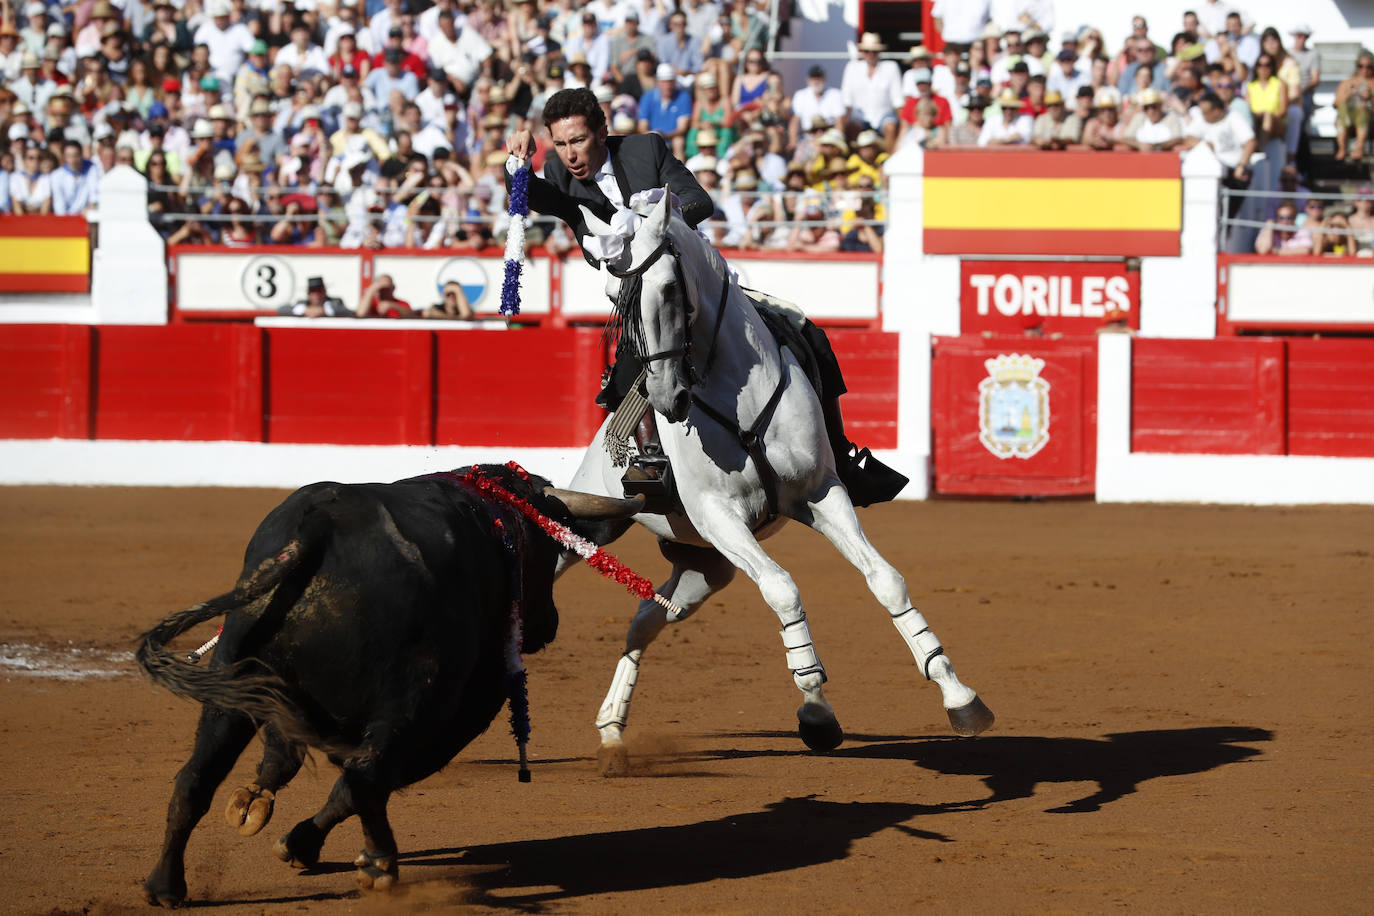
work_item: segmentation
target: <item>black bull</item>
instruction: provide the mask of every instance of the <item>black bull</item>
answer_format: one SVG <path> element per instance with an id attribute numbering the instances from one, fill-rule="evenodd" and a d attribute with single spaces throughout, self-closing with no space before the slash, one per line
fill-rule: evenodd
<path id="1" fill-rule="evenodd" d="M 324 807 L 277 842 L 276 853 L 290 863 L 314 865 L 329 829 L 356 813 L 366 845 L 357 862 L 363 886 L 388 887 L 396 877 L 396 847 L 385 809 L 391 792 L 435 773 L 489 726 L 508 697 L 506 645 L 514 590 L 518 590 L 524 652 L 536 652 L 555 637 L 558 619 L 551 592 L 560 546 L 523 515 L 479 493 L 452 475 L 435 475 L 386 484 L 316 483 L 294 492 L 261 523 L 247 547 L 243 570 L 233 591 L 170 616 L 144 636 L 136 657 L 155 682 L 204 704 L 191 757 L 175 778 L 161 858 L 144 884 L 150 903 L 174 906 L 185 902 L 184 852 L 189 836 L 244 748 L 261 728 L 265 750 L 254 784 L 236 790 L 225 815 L 243 834 L 257 833 L 271 816 L 274 795 L 296 775 L 310 745 L 322 749 L 342 771 Z M 605 517 L 634 511 L 623 501 L 573 505 L 578 494 L 545 495 L 546 482 L 501 467 L 483 466 L 483 473 L 553 518 L 572 523 L 574 514 Z M 197 667 L 164 646 L 175 636 L 223 613 L 222 636 L 208 667 Z"/>

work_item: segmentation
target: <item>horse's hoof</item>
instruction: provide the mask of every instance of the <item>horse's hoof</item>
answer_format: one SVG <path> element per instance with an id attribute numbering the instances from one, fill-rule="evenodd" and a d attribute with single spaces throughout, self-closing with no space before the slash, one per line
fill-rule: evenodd
<path id="1" fill-rule="evenodd" d="M 621 743 L 600 745 L 597 752 L 597 758 L 598 772 L 604 777 L 610 778 L 630 775 L 631 769 L 628 751 L 625 745 Z"/>
<path id="2" fill-rule="evenodd" d="M 844 737 L 842 729 L 832 712 L 804 705 L 798 710 L 798 734 L 810 750 L 817 751 L 828 751 L 837 748 L 842 742 Z"/>
<path id="3" fill-rule="evenodd" d="M 398 877 L 397 861 L 394 856 L 374 856 L 363 850 L 355 860 L 354 864 L 359 867 L 356 877 L 360 889 L 382 892 L 388 891 L 396 884 Z"/>
<path id="4" fill-rule="evenodd" d="M 946 710 L 953 730 L 959 735 L 967 737 L 976 736 L 992 726 L 996 717 L 976 694 L 970 702 L 960 707 Z"/>
<path id="5" fill-rule="evenodd" d="M 274 793 L 269 790 L 264 790 L 254 784 L 234 790 L 225 811 L 226 820 L 230 826 L 238 830 L 241 835 L 250 836 L 257 834 L 271 819 L 274 808 Z"/>

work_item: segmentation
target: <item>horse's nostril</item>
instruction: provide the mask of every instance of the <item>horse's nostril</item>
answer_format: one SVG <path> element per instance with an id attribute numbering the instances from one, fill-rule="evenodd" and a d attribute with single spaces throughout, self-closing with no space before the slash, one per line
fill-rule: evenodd
<path id="1" fill-rule="evenodd" d="M 687 416 L 690 406 L 690 393 L 683 389 L 674 400 L 674 413 L 677 418 L 682 419 Z"/>

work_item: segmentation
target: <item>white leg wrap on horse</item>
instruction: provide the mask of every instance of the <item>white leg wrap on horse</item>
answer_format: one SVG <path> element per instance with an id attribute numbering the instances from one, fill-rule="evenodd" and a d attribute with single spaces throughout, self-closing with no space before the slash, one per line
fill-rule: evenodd
<path id="1" fill-rule="evenodd" d="M 598 713 L 594 726 L 599 729 L 613 725 L 621 728 L 626 727 L 629 705 L 637 681 L 641 651 L 637 649 L 626 653 L 620 658 L 610 689 Z"/>
<path id="2" fill-rule="evenodd" d="M 937 636 L 931 631 L 921 613 L 913 607 L 892 617 L 893 622 L 908 645 L 926 678 L 930 679 L 930 665 L 933 659 L 943 654 L 943 649 Z"/>
<path id="3" fill-rule="evenodd" d="M 784 626 L 780 632 L 786 651 L 788 666 L 794 677 L 814 673 L 820 673 L 823 683 L 826 679 L 824 668 L 815 650 L 807 621 L 804 614 L 800 619 Z"/>

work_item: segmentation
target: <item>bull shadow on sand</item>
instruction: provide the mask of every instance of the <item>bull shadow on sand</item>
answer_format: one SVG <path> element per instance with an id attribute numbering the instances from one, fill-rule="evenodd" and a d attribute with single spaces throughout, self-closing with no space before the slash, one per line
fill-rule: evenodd
<path id="1" fill-rule="evenodd" d="M 632 829 L 515 842 L 400 853 L 403 876 L 423 877 L 416 867 L 487 866 L 464 876 L 466 902 L 537 912 L 546 903 L 590 895 L 672 887 L 793 870 L 847 858 L 855 841 L 892 827 L 916 839 L 945 843 L 953 841 L 942 834 L 921 830 L 904 823 L 918 816 L 938 812 L 944 808 L 908 803 L 866 802 L 834 802 L 807 797 L 785 798 L 754 811 L 686 825 Z"/>
<path id="2" fill-rule="evenodd" d="M 884 736 L 851 736 L 850 744 L 828 753 L 841 757 L 889 760 L 910 760 L 918 767 L 946 775 L 979 776 L 991 794 L 987 797 L 943 804 L 941 808 L 979 808 L 1000 802 L 1031 797 L 1040 783 L 1096 782 L 1097 791 L 1062 806 L 1047 809 L 1047 813 L 1090 813 L 1137 791 L 1141 783 L 1157 778 L 1198 773 L 1258 756 L 1262 751 L 1243 745 L 1273 740 L 1272 731 L 1249 726 L 1219 726 L 1106 734 L 1100 739 L 1030 737 L 982 737 L 972 740 L 945 736 L 907 739 Z M 726 749 L 698 751 L 701 759 L 734 759 L 780 752 Z M 854 747 L 852 740 L 867 737 L 872 742 Z"/>

